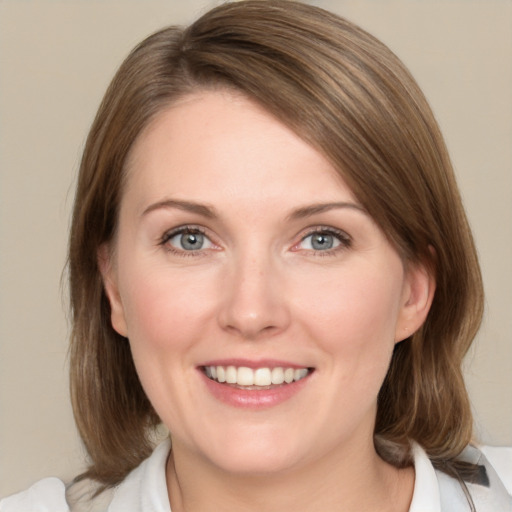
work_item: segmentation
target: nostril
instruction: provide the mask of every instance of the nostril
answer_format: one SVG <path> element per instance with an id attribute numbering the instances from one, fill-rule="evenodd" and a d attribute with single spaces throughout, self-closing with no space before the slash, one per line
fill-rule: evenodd
<path id="1" fill-rule="evenodd" d="M 268 325 L 260 326 L 256 324 L 250 325 L 246 324 L 242 325 L 228 325 L 224 328 L 232 334 L 241 338 L 248 341 L 253 341 L 257 340 L 271 336 L 275 333 L 278 333 L 280 329 L 274 325 Z"/>

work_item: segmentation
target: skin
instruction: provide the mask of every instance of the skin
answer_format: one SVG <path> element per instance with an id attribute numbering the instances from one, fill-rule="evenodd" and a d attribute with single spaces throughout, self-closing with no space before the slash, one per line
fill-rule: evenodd
<path id="1" fill-rule="evenodd" d="M 322 155 L 268 113 L 243 96 L 226 90 L 193 93 L 162 112 L 140 135 L 130 155 L 126 187 L 122 198 L 118 230 L 114 243 L 99 250 L 99 260 L 112 310 L 113 327 L 129 340 L 138 374 L 149 398 L 172 435 L 173 449 L 166 468 L 172 511 L 227 510 L 358 510 L 408 510 L 413 488 L 413 469 L 397 470 L 380 459 L 372 446 L 377 396 L 387 370 L 395 343 L 411 335 L 425 321 L 435 285 L 423 267 L 406 265 L 384 235 L 361 206 L 331 164 Z M 214 359 L 280 360 L 315 369 L 298 392 L 277 406 L 254 410 L 224 404 L 209 392 L 198 366 Z M 203 232 L 204 244 L 200 250 L 186 251 L 181 244 L 185 238 L 175 230 L 184 226 Z M 334 247 L 323 251 L 312 246 L 311 232 L 320 232 Z"/>

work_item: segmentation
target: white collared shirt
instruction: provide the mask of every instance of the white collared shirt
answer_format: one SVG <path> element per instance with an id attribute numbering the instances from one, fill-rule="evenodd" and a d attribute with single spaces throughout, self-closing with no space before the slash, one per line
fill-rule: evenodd
<path id="1" fill-rule="evenodd" d="M 47 478 L 38 482 L 28 489 L 0 501 L 0 512 L 171 512 L 166 483 L 165 467 L 170 447 L 170 441 L 165 441 L 156 448 L 152 455 L 131 472 L 118 486 L 90 501 L 91 490 L 80 484 L 74 484 L 67 489 L 64 483 L 56 478 Z M 467 499 L 459 482 L 441 472 L 435 470 L 425 452 L 419 445 L 415 444 L 412 449 L 415 469 L 415 482 L 413 496 L 409 512 L 465 512 L 470 510 Z M 489 485 L 467 484 L 467 488 L 474 501 L 477 512 L 512 512 L 512 498 L 510 494 L 512 487 L 512 448 L 483 448 L 482 451 L 471 448 L 470 458 L 477 463 L 484 466 Z M 71 509 L 68 501 L 74 503 Z M 492 466 L 485 455 L 493 462 Z"/>

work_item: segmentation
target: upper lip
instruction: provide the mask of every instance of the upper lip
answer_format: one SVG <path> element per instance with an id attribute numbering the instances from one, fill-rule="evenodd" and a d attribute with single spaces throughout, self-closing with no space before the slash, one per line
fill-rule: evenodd
<path id="1" fill-rule="evenodd" d="M 225 367 L 229 366 L 242 367 L 247 367 L 252 369 L 263 368 L 269 368 L 271 369 L 280 367 L 285 368 L 301 369 L 302 368 L 310 368 L 310 366 L 306 364 L 301 364 L 283 360 L 269 359 L 265 359 L 251 360 L 239 358 L 232 358 L 228 359 L 217 359 L 208 361 L 199 365 L 199 367 L 217 366 L 221 366 Z"/>

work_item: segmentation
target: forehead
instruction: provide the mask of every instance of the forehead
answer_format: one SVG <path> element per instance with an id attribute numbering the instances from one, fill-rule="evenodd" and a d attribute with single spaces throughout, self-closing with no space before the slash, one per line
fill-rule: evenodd
<path id="1" fill-rule="evenodd" d="M 194 196 L 197 200 L 208 201 L 213 198 L 229 200 L 229 196 L 251 200 L 262 192 L 267 202 L 274 197 L 283 201 L 288 197 L 309 199 L 317 196 L 318 200 L 339 200 L 342 193 L 345 199 L 353 199 L 353 195 L 331 163 L 319 152 L 273 116 L 242 94 L 221 90 L 189 94 L 159 113 L 136 140 L 128 161 L 126 195 L 137 193 L 143 201 L 143 196 L 163 194 Z"/>

